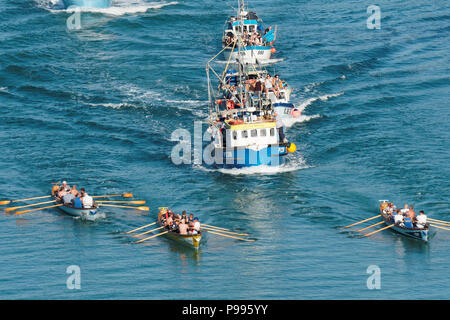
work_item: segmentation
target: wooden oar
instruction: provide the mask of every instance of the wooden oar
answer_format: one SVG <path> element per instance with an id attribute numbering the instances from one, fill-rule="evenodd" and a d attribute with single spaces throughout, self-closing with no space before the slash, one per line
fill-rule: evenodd
<path id="1" fill-rule="evenodd" d="M 374 234 L 387 229 L 392 227 L 396 225 L 393 224 L 391 225 L 390 225 L 386 227 L 382 228 L 367 234 L 361 237 L 367 237 Z"/>
<path id="2" fill-rule="evenodd" d="M 49 203 L 56 202 L 56 200 L 51 200 L 53 201 L 50 201 L 38 203 L 22 206 L 14 207 L 5 208 L 5 211 L 10 212 L 8 211 L 13 211 L 18 209 L 28 207 L 35 206 L 43 204 L 47 204 Z"/>
<path id="3" fill-rule="evenodd" d="M 203 229 L 205 231 L 225 237 L 237 239 L 243 241 L 245 241 L 252 242 L 256 240 L 250 239 L 245 239 L 229 235 L 227 235 L 220 233 L 209 230 Z"/>
<path id="4" fill-rule="evenodd" d="M 385 222 L 384 221 L 380 221 L 382 222 L 377 223 L 362 229 L 356 231 L 356 232 L 360 232 L 370 228 L 381 224 Z"/>
<path id="5" fill-rule="evenodd" d="M 136 235 L 133 235 L 133 237 L 138 237 L 152 232 L 155 231 L 165 228 L 166 227 L 163 226 L 156 228 L 149 231 L 144 232 Z"/>
<path id="6" fill-rule="evenodd" d="M 100 200 L 96 202 L 101 203 L 116 203 L 133 204 L 145 204 L 146 202 L 145 200 L 127 201 L 102 201 Z"/>
<path id="7" fill-rule="evenodd" d="M 121 195 L 108 195 L 94 196 L 91 198 L 111 197 L 121 197 L 132 198 L 133 196 L 133 194 L 131 193 L 125 193 Z"/>
<path id="8" fill-rule="evenodd" d="M 158 222 L 156 222 L 146 225 L 140 227 L 127 232 L 126 232 L 127 234 L 132 233 L 136 231 L 140 230 L 153 225 L 157 223 Z"/>
<path id="9" fill-rule="evenodd" d="M 202 223 L 203 226 L 205 226 L 218 229 L 221 230 L 231 231 L 230 230 L 230 229 L 219 227 L 206 224 Z"/>
<path id="10" fill-rule="evenodd" d="M 428 223 L 432 223 L 437 224 L 443 226 L 450 227 L 450 223 L 439 222 L 432 220 L 428 219 Z"/>
<path id="11" fill-rule="evenodd" d="M 371 218 L 366 219 L 352 224 L 344 227 L 342 228 L 348 228 L 352 226 L 357 225 L 364 222 L 369 221 L 381 216 L 382 215 L 379 215 L 375 216 Z"/>
<path id="12" fill-rule="evenodd" d="M 442 229 L 450 231 L 450 229 L 448 228 L 444 228 L 446 227 L 439 226 L 432 224 L 430 224 L 430 226 L 440 229 Z"/>
<path id="13" fill-rule="evenodd" d="M 160 233 L 141 240 L 134 242 L 135 243 L 140 243 L 147 240 L 163 235 L 168 233 L 170 231 L 167 231 Z"/>
<path id="14" fill-rule="evenodd" d="M 444 224 L 449 224 L 450 226 L 450 222 L 441 220 L 433 219 L 434 218 L 429 218 L 427 219 L 434 222 L 438 222 Z"/>
<path id="15" fill-rule="evenodd" d="M 219 229 L 210 228 L 203 226 L 204 227 L 202 229 L 206 230 L 219 231 L 223 233 L 230 234 L 232 234 L 242 236 L 249 236 L 249 234 L 243 233 L 238 233 L 226 231 L 218 230 Z"/>
<path id="16" fill-rule="evenodd" d="M 126 206 L 112 205 L 99 203 L 99 206 L 115 207 L 118 208 L 129 208 L 138 210 L 143 211 L 149 211 L 149 207 L 140 207 Z"/>
<path id="17" fill-rule="evenodd" d="M 28 201 L 30 200 L 41 199 L 51 197 L 51 195 L 45 195 L 47 196 L 43 196 L 37 197 L 24 199 L 12 200 L 8 200 L 0 201 L 0 205 L 6 205 L 12 202 Z"/>
<path id="18" fill-rule="evenodd" d="M 50 206 L 38 208 L 29 210 L 21 211 L 16 212 L 15 214 L 22 214 L 34 211 L 46 209 L 51 208 L 62 206 L 64 205 L 62 204 L 58 204 L 56 205 Z"/>

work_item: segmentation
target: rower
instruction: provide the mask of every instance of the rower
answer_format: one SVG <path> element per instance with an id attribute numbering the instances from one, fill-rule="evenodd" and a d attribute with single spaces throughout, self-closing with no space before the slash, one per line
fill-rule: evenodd
<path id="1" fill-rule="evenodd" d="M 408 216 L 404 218 L 404 226 L 409 229 L 412 229 L 413 227 L 412 219 L 408 214 Z"/>
<path id="2" fill-rule="evenodd" d="M 173 223 L 172 227 L 172 231 L 179 233 L 177 232 L 179 232 L 178 228 L 179 230 L 179 225 L 177 224 L 179 224 L 177 220 L 174 220 Z"/>
<path id="3" fill-rule="evenodd" d="M 401 210 L 397 210 L 397 212 L 395 216 L 394 217 L 394 222 L 397 226 L 398 225 L 402 226 L 403 224 L 404 219 L 403 214 L 399 211 Z"/>
<path id="4" fill-rule="evenodd" d="M 84 196 L 81 198 L 82 202 L 84 208 L 92 208 L 94 204 L 93 202 L 93 198 L 90 196 L 89 196 L 87 192 L 84 192 Z"/>
<path id="5" fill-rule="evenodd" d="M 409 208 L 409 215 L 413 222 L 415 220 L 416 212 L 415 214 L 414 208 L 415 207 L 411 206 Z"/>
<path id="6" fill-rule="evenodd" d="M 64 204 L 71 204 L 72 202 L 72 201 L 75 197 L 72 193 L 68 192 L 70 193 L 66 193 L 62 198 Z"/>
<path id="7" fill-rule="evenodd" d="M 407 215 L 408 211 L 409 213 L 409 208 L 408 204 L 405 204 L 403 209 L 401 209 L 401 213 L 404 215 Z"/>
<path id="8" fill-rule="evenodd" d="M 61 186 L 59 191 L 57 195 L 58 198 L 61 199 L 63 198 L 61 197 L 64 197 L 67 193 L 63 187 Z"/>
<path id="9" fill-rule="evenodd" d="M 182 219 L 179 225 L 178 229 L 180 234 L 183 235 L 187 235 L 188 225 L 186 224 L 184 219 Z"/>
<path id="10" fill-rule="evenodd" d="M 168 216 L 165 222 L 165 226 L 168 227 L 172 227 L 174 222 L 173 219 L 173 215 L 172 213 L 168 213 Z"/>
<path id="11" fill-rule="evenodd" d="M 72 201 L 73 207 L 77 209 L 82 209 L 83 207 L 83 205 L 81 199 L 81 195 L 79 192 Z"/>
<path id="12" fill-rule="evenodd" d="M 52 194 L 53 196 L 57 196 L 60 189 L 60 188 L 56 183 L 52 188 Z"/>
<path id="13" fill-rule="evenodd" d="M 76 185 L 73 185 L 71 190 L 70 193 L 71 193 L 75 196 L 77 196 L 79 192 L 77 189 Z"/>
<path id="14" fill-rule="evenodd" d="M 424 228 L 427 222 L 427 216 L 425 215 L 423 210 L 421 210 L 416 218 L 416 227 L 422 229 Z"/>
<path id="15" fill-rule="evenodd" d="M 70 186 L 66 184 L 68 183 L 65 181 L 62 182 L 62 187 L 66 192 L 70 192 L 71 190 Z"/>
<path id="16" fill-rule="evenodd" d="M 185 222 L 189 220 L 188 219 L 186 211 L 184 211 L 186 210 L 182 211 L 182 215 L 181 218 L 183 221 L 183 218 Z"/>
<path id="17" fill-rule="evenodd" d="M 199 232 L 201 228 L 201 223 L 200 225 L 199 219 L 200 218 L 196 217 L 194 219 L 194 231 L 197 231 L 197 233 Z"/>

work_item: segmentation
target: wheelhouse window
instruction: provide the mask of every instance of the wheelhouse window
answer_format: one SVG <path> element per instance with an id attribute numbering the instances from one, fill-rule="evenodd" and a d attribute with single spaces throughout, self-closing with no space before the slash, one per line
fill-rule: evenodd
<path id="1" fill-rule="evenodd" d="M 248 131 L 247 130 L 243 130 L 242 133 L 242 138 L 248 138 Z"/>
<path id="2" fill-rule="evenodd" d="M 272 128 L 270 130 L 270 136 L 275 136 L 275 130 L 276 129 Z"/>
<path id="3" fill-rule="evenodd" d="M 260 135 L 261 137 L 265 137 L 267 133 L 266 130 L 267 129 L 261 129 L 260 131 Z"/>
<path id="4" fill-rule="evenodd" d="M 234 140 L 238 139 L 237 138 L 237 132 L 235 131 L 233 131 L 232 135 Z"/>
<path id="5" fill-rule="evenodd" d="M 255 129 L 251 130 L 251 137 L 257 137 L 257 131 L 258 130 Z"/>

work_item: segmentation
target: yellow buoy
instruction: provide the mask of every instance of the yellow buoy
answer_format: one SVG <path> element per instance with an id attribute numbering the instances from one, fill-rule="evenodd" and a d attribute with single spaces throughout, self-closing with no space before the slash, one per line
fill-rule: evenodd
<path id="1" fill-rule="evenodd" d="M 288 152 L 290 153 L 294 153 L 296 150 L 296 145 L 294 143 L 290 143 L 287 149 Z"/>

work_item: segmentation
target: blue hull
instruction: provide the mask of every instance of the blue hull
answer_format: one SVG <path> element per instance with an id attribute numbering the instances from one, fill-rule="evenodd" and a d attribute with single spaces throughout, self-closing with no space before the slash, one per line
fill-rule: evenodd
<path id="1" fill-rule="evenodd" d="M 83 7 L 98 8 L 109 8 L 112 4 L 112 0 L 64 0 L 64 2 L 67 8 L 71 6 Z"/>
<path id="2" fill-rule="evenodd" d="M 257 151 L 246 148 L 229 149 L 222 151 L 224 149 L 216 149 L 216 161 L 215 166 L 222 168 L 244 168 L 262 166 L 279 166 L 285 163 L 285 156 L 288 154 L 287 147 L 283 145 L 274 145 Z"/>

